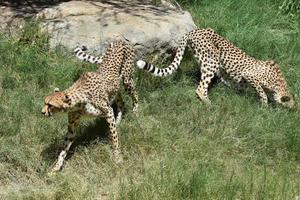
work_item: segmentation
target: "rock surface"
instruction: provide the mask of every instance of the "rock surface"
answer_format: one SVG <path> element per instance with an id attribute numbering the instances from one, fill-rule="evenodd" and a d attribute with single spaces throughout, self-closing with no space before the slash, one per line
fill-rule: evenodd
<path id="1" fill-rule="evenodd" d="M 5 30 L 7 30 L 9 33 L 8 27 L 12 28 L 17 29 L 22 27 L 24 23 L 24 18 L 17 15 L 12 8 L 4 6 L 1 6 L 0 9 L 0 28 L 1 32 Z"/>
<path id="2" fill-rule="evenodd" d="M 153 53 L 158 50 L 163 52 L 175 46 L 177 41 L 185 33 L 195 28 L 195 25 L 189 12 L 180 12 L 162 7 L 159 7 L 137 1 L 104 1 L 100 2 L 88 1 L 69 1 L 54 7 L 45 9 L 36 16 L 43 21 L 42 26 L 51 34 L 50 45 L 55 46 L 61 44 L 66 47 L 73 48 L 77 45 L 85 44 L 89 50 L 95 50 L 101 54 L 108 44 L 115 39 L 125 39 L 136 45 L 137 50 L 143 54 Z"/>
<path id="3" fill-rule="evenodd" d="M 47 30 L 50 35 L 50 46 L 62 45 L 68 48 L 72 49 L 77 45 L 86 45 L 90 51 L 96 51 L 97 54 L 101 54 L 110 42 L 116 39 L 125 39 L 133 43 L 140 54 L 147 54 L 159 51 L 163 52 L 177 46 L 177 41 L 187 32 L 196 28 L 190 13 L 160 6 L 155 6 L 144 0 L 137 1 L 129 0 L 103 0 L 101 1 L 72 1 L 64 2 L 48 8 L 44 8 L 34 16 L 41 21 L 41 25 L 44 30 Z"/>

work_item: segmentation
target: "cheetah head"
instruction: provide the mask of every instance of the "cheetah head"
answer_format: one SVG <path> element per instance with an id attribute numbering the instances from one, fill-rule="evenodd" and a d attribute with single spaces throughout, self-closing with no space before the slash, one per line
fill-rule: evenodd
<path id="1" fill-rule="evenodd" d="M 51 116 L 56 113 L 61 112 L 66 110 L 66 109 L 69 105 L 70 100 L 68 96 L 63 92 L 61 92 L 57 89 L 55 89 L 54 93 L 51 94 L 45 97 L 44 106 L 42 110 L 42 114 L 47 117 Z"/>
<path id="2" fill-rule="evenodd" d="M 279 88 L 274 94 L 274 100 L 279 104 L 285 107 L 290 108 L 295 108 L 296 106 L 295 99 L 294 101 L 294 96 L 290 94 L 285 83 L 286 82 L 281 82 L 280 86 L 279 84 Z"/>
<path id="3" fill-rule="evenodd" d="M 285 80 L 283 78 L 280 71 L 279 66 L 275 61 L 271 60 L 269 61 L 265 61 L 265 63 L 266 65 L 274 70 L 274 76 L 277 77 L 277 85 L 275 91 L 274 97 L 275 101 L 285 107 L 290 108 L 295 108 L 295 103 L 293 95 L 290 94 Z"/>
<path id="4" fill-rule="evenodd" d="M 289 108 L 295 108 L 295 103 L 294 98 L 293 96 L 289 94 L 286 94 L 277 99 L 277 102 L 281 104 L 283 106 Z"/>

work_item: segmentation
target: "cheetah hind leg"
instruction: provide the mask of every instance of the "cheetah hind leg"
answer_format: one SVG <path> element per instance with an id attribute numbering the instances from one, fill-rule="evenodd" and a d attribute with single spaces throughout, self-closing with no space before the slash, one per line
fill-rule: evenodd
<path id="1" fill-rule="evenodd" d="M 201 73 L 201 78 L 199 84 L 197 88 L 196 93 L 198 97 L 203 102 L 208 105 L 211 105 L 211 102 L 208 97 L 208 89 L 209 85 L 216 74 L 218 74 L 220 61 L 219 60 L 219 50 L 211 43 L 209 43 L 207 47 L 207 51 L 203 52 L 201 52 L 195 51 L 194 55 L 198 62 L 199 63 L 201 63 L 200 69 Z"/>
<path id="2" fill-rule="evenodd" d="M 138 97 L 135 87 L 134 82 L 132 78 L 125 77 L 124 80 L 124 84 L 125 90 L 132 99 L 133 103 L 133 113 L 136 115 L 138 115 Z"/>
<path id="3" fill-rule="evenodd" d="M 211 102 L 208 97 L 208 88 L 210 83 L 214 76 L 217 71 L 217 65 L 216 61 L 210 60 L 214 63 L 207 63 L 203 62 L 202 64 L 201 71 L 201 79 L 197 88 L 196 92 L 197 96 L 206 104 L 211 106 Z"/>
<path id="4" fill-rule="evenodd" d="M 107 105 L 100 108 L 105 113 L 106 117 L 105 117 L 107 122 L 109 126 L 110 133 L 110 137 L 112 142 L 113 150 L 113 158 L 114 162 L 118 164 L 123 162 L 123 159 L 120 151 L 119 142 L 116 126 L 116 123 L 114 115 L 113 108 L 110 106 Z"/>
<path id="5" fill-rule="evenodd" d="M 122 97 L 120 93 L 118 93 L 116 97 L 117 110 L 116 123 L 117 124 L 119 124 L 122 118 L 123 112 L 124 114 L 124 103 Z"/>
<path id="6" fill-rule="evenodd" d="M 138 116 L 138 96 L 136 91 L 134 82 L 133 77 L 133 69 L 134 62 L 133 55 L 133 51 L 130 50 L 127 55 L 125 60 L 123 64 L 122 77 L 123 75 L 123 83 L 126 93 L 131 97 L 133 104 L 133 111 L 134 115 Z"/>

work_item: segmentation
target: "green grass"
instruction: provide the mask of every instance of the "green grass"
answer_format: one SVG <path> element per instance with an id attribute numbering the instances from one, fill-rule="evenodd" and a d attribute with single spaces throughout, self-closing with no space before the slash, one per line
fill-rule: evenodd
<path id="1" fill-rule="evenodd" d="M 121 165 L 115 165 L 111 158 L 111 149 L 107 134 L 107 128 L 103 120 L 82 121 L 77 139 L 65 167 L 62 172 L 52 176 L 47 175 L 48 170 L 58 154 L 67 128 L 67 116 L 59 116 L 52 118 L 42 118 L 41 111 L 44 96 L 52 92 L 55 87 L 63 89 L 71 85 L 83 71 L 93 71 L 97 66 L 83 64 L 62 48 L 48 50 L 47 37 L 40 33 L 34 24 L 29 24 L 18 38 L 0 35 L 0 199 L 168 199 L 295 199 L 300 196 L 300 109 L 290 110 L 271 105 L 266 108 L 260 106 L 256 94 L 250 90 L 241 94 L 220 84 L 214 84 L 209 93 L 212 103 L 211 107 L 204 105 L 196 98 L 195 91 L 197 83 L 198 66 L 191 55 L 186 56 L 177 74 L 165 79 L 155 78 L 144 72 L 136 70 L 136 80 L 140 98 L 140 110 L 138 119 L 132 115 L 130 97 L 125 98 L 128 111 L 118 128 L 125 162 Z M 279 8 L 282 2 L 278 0 L 256 0 L 250 1 L 228 0 L 220 1 L 212 0 L 181 2 L 184 7 L 190 11 L 199 27 L 211 27 L 251 55 L 259 59 L 272 59 L 278 62 L 291 90 L 295 95 L 296 101 L 299 101 L 300 85 L 300 44 L 299 21 L 281 13 Z"/>

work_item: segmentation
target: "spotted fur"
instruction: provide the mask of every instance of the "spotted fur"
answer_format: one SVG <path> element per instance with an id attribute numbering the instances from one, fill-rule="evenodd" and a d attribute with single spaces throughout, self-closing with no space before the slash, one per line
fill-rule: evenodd
<path id="1" fill-rule="evenodd" d="M 200 68 L 201 74 L 201 78 L 198 86 L 196 92 L 199 98 L 206 103 L 210 103 L 207 92 L 208 92 L 208 87 L 213 77 L 216 75 L 226 84 L 234 83 L 234 85 L 239 85 L 245 82 L 251 85 L 257 92 L 259 94 L 260 100 L 263 104 L 267 104 L 268 100 L 265 90 L 271 91 L 273 93 L 275 101 L 287 107 L 293 107 L 295 103 L 291 94 L 289 93 L 286 82 L 283 77 L 277 64 L 272 61 L 260 61 L 248 55 L 230 42 L 209 28 L 207 29 L 200 29 L 194 30 L 184 35 L 180 42 L 173 62 L 168 67 L 160 69 L 151 64 L 141 60 L 137 61 L 137 66 L 142 69 L 146 70 L 156 76 L 160 76 L 161 77 L 173 74 L 181 63 L 186 46 L 188 46 L 194 51 L 194 55 L 201 66 Z"/>
<path id="2" fill-rule="evenodd" d="M 108 123 L 115 157 L 117 161 L 121 160 L 121 156 L 119 152 L 119 144 L 116 126 L 117 122 L 119 122 L 123 112 L 124 104 L 120 94 L 120 82 L 123 82 L 126 91 L 131 97 L 133 101 L 133 112 L 137 114 L 138 104 L 138 97 L 134 86 L 133 75 L 134 51 L 132 47 L 126 43 L 117 41 L 113 43 L 114 45 L 109 47 L 103 56 L 100 66 L 96 72 L 89 72 L 82 74 L 80 78 L 70 87 L 62 92 L 56 91 L 45 98 L 45 102 L 42 111 L 43 115 L 50 116 L 55 113 L 62 112 L 67 112 L 69 121 L 68 130 L 65 141 L 64 147 L 59 156 L 57 161 L 52 170 L 53 171 L 57 171 L 61 169 L 68 151 L 74 140 L 75 134 L 75 129 L 78 125 L 81 117 L 85 116 L 104 117 Z M 117 119 L 115 119 L 112 105 L 112 101 L 116 101 L 118 109 Z"/>

